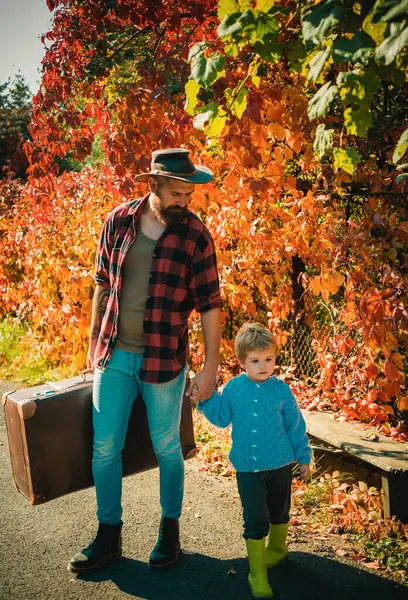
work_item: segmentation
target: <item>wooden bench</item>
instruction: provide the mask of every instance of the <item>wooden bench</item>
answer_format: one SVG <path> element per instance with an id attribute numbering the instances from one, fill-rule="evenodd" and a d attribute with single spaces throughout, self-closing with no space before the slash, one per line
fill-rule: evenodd
<path id="1" fill-rule="evenodd" d="M 372 441 L 364 438 L 377 433 L 374 428 L 368 428 L 364 425 L 333 419 L 335 413 L 317 412 L 302 410 L 307 426 L 308 435 L 315 438 L 347 455 L 352 456 L 362 462 L 370 464 L 370 469 L 380 474 L 383 494 L 384 517 L 389 518 L 394 515 L 403 523 L 408 523 L 408 460 L 407 443 L 400 443 L 381 435 L 378 436 L 378 441 Z"/>

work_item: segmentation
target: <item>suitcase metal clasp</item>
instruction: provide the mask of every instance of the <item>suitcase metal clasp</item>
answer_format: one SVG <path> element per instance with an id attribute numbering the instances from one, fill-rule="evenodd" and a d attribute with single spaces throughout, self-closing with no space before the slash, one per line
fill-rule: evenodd
<path id="1" fill-rule="evenodd" d="M 49 396 L 55 394 L 55 390 L 45 390 L 47 391 L 43 391 L 35 393 L 35 397 L 42 397 Z"/>

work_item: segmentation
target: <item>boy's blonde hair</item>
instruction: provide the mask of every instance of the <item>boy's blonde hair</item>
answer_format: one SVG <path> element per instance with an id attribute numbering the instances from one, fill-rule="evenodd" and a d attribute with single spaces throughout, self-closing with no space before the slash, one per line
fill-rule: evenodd
<path id="1" fill-rule="evenodd" d="M 253 323 L 247 323 L 243 324 L 239 331 L 235 340 L 235 352 L 240 363 L 243 364 L 249 352 L 255 350 L 265 350 L 271 347 L 275 350 L 276 348 L 276 341 L 271 331 L 267 327 L 262 324 L 257 322 Z"/>

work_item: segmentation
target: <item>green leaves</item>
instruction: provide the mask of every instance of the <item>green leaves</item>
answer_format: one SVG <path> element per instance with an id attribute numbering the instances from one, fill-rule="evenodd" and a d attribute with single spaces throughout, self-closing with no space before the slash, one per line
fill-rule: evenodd
<path id="1" fill-rule="evenodd" d="M 223 107 L 219 106 L 213 102 L 211 102 L 201 108 L 200 112 L 193 118 L 193 125 L 196 129 L 203 130 L 205 134 L 211 137 L 217 137 L 223 130 L 227 121 L 227 114 Z"/>
<path id="2" fill-rule="evenodd" d="M 191 77 L 195 80 L 197 84 L 205 88 L 207 88 L 224 74 L 225 57 L 216 52 L 214 53 L 207 59 L 205 55 L 205 51 L 208 47 L 208 43 L 202 42 L 192 47 L 189 55 L 189 59 L 191 62 Z"/>
<path id="3" fill-rule="evenodd" d="M 353 146 L 346 149 L 340 148 L 335 148 L 333 151 L 334 161 L 334 165 L 335 169 L 340 169 L 351 175 L 355 172 L 357 164 L 361 163 L 361 158 Z"/>
<path id="4" fill-rule="evenodd" d="M 335 0 L 328 0 L 322 2 L 313 9 L 303 18 L 302 27 L 302 33 L 304 41 L 315 41 L 322 42 L 329 30 L 333 28 L 341 19 L 343 16 L 343 7 Z"/>
<path id="5" fill-rule="evenodd" d="M 226 15 L 217 30 L 218 36 L 223 37 L 231 34 L 234 38 L 237 38 L 237 34 L 250 27 L 255 25 L 255 20 L 253 12 L 249 10 L 242 13 L 237 13 Z"/>
<path id="6" fill-rule="evenodd" d="M 280 58 L 281 53 L 277 42 L 279 29 L 279 23 L 271 14 L 261 11 L 247 10 L 241 13 L 226 14 L 217 31 L 220 37 L 231 36 L 236 44 L 241 42 L 250 43 L 263 60 L 274 63 Z M 228 54 L 234 55 L 234 44 L 229 44 Z"/>
<path id="7" fill-rule="evenodd" d="M 239 6 L 237 0 L 219 0 L 218 5 L 217 14 L 221 22 L 225 16 L 239 12 Z"/>
<path id="8" fill-rule="evenodd" d="M 257 10 L 267 13 L 268 12 L 273 8 L 275 4 L 275 0 L 258 0 L 256 7 Z"/>
<path id="9" fill-rule="evenodd" d="M 199 90 L 201 89 L 194 79 L 190 79 L 185 86 L 186 97 L 186 101 L 184 106 L 184 110 L 191 116 L 194 116 L 196 107 L 198 103 L 198 98 L 197 98 Z"/>
<path id="10" fill-rule="evenodd" d="M 245 12 L 247 10 L 251 8 L 251 0 L 219 0 L 218 5 L 217 14 L 221 22 L 225 16 L 234 14 L 235 13 Z M 269 0 L 264 0 L 265 3 Z"/>
<path id="11" fill-rule="evenodd" d="M 346 127 L 347 131 L 350 135 L 356 135 L 362 137 L 367 137 L 368 131 L 372 124 L 372 120 L 371 111 L 368 106 L 363 106 L 356 109 L 349 107 L 344 109 L 344 123 Z"/>
<path id="12" fill-rule="evenodd" d="M 217 31 L 220 37 L 230 36 L 234 41 L 226 47 L 228 56 L 237 56 L 238 52 L 238 44 L 242 43 L 250 43 L 261 58 L 265 61 L 271 63 L 277 63 L 281 56 L 281 50 L 278 44 L 279 23 L 272 15 L 261 10 L 259 11 L 247 10 L 244 12 L 225 15 L 225 16 Z"/>
<path id="13" fill-rule="evenodd" d="M 263 42 L 265 37 L 270 36 L 276 36 L 279 30 L 279 26 L 277 20 L 272 16 L 266 13 L 261 12 L 257 14 L 256 22 L 252 33 L 250 39 L 252 43 Z"/>
<path id="14" fill-rule="evenodd" d="M 373 100 L 374 93 L 380 84 L 378 77 L 374 71 L 370 70 L 365 71 L 356 69 L 354 71 L 344 72 L 340 72 L 337 78 L 337 83 L 340 97 L 344 105 L 353 105 L 344 108 L 344 123 L 349 134 L 363 137 L 367 137 L 368 129 L 372 126 L 371 104 Z"/>
<path id="15" fill-rule="evenodd" d="M 408 173 L 402 173 L 397 176 L 395 180 L 397 184 L 403 181 L 404 181 L 408 180 Z"/>
<path id="16" fill-rule="evenodd" d="M 398 185 L 400 182 L 407 181 L 408 179 L 408 172 L 402 172 L 395 178 L 395 181 Z M 408 168 L 408 162 L 397 166 L 397 170 L 404 170 Z M 397 160 L 400 160 L 401 156 L 400 158 Z M 407 133 L 407 130 L 406 132 L 403 133 Z M 398 161 L 393 161 L 396 162 Z"/>
<path id="17" fill-rule="evenodd" d="M 368 34 L 363 31 L 359 31 L 350 39 L 343 37 L 336 39 L 333 45 L 333 54 L 335 62 L 338 64 L 345 62 L 357 63 L 361 63 L 365 64 L 374 50 L 375 46 L 373 39 Z"/>
<path id="18" fill-rule="evenodd" d="M 216 117 L 218 113 L 218 107 L 213 101 L 204 106 L 194 119 L 193 122 L 194 127 L 203 131 L 205 123 L 210 121 Z"/>
<path id="19" fill-rule="evenodd" d="M 211 137 L 215 137 L 221 133 L 225 126 L 227 118 L 227 115 L 225 111 L 221 106 L 217 106 L 214 102 L 211 102 L 202 108 L 199 114 L 193 119 L 193 124 L 196 129 L 204 130 L 205 134 Z"/>
<path id="20" fill-rule="evenodd" d="M 254 48 L 259 56 L 265 61 L 273 64 L 278 62 L 281 56 L 281 49 L 277 42 L 277 36 L 269 35 L 264 38 L 262 42 L 259 41 L 254 44 Z"/>
<path id="21" fill-rule="evenodd" d="M 241 118 L 247 106 L 247 98 L 248 90 L 242 87 L 237 93 L 237 90 L 233 90 L 230 88 L 226 89 L 224 93 L 228 103 L 228 107 L 231 111 L 237 118 Z"/>
<path id="22" fill-rule="evenodd" d="M 396 163 L 403 157 L 408 148 L 408 129 L 406 129 L 403 133 L 399 139 L 397 144 L 394 150 L 393 157 L 393 162 Z"/>
<path id="23" fill-rule="evenodd" d="M 407 27 L 404 21 L 400 23 L 392 23 L 390 26 L 390 31 L 391 35 L 385 39 L 381 45 L 377 48 L 376 55 L 377 60 L 382 61 L 387 65 L 391 64 L 394 60 L 399 52 L 408 44 L 408 25 Z"/>
<path id="24" fill-rule="evenodd" d="M 339 89 L 339 93 L 343 103 L 348 104 L 356 103 L 360 105 L 364 103 L 371 103 L 374 94 L 380 83 L 378 77 L 375 72 L 371 71 L 353 70 L 355 71 L 344 72 L 340 72 L 337 78 L 336 83 Z"/>
<path id="25" fill-rule="evenodd" d="M 200 110 L 194 121 L 195 125 L 207 132 L 218 134 L 231 115 L 241 119 L 247 107 L 248 97 L 247 86 L 254 86 L 262 93 L 264 73 L 273 71 L 264 66 L 279 63 L 279 69 L 287 68 L 292 73 L 300 73 L 302 78 L 307 75 L 308 82 L 322 84 L 309 102 L 307 114 L 310 120 L 325 119 L 334 100 L 336 101 L 329 120 L 337 125 L 333 129 L 325 122 L 317 125 L 313 148 L 320 158 L 332 154 L 334 133 L 344 124 L 343 135 L 366 138 L 373 123 L 373 104 L 376 93 L 386 80 L 393 86 L 402 87 L 405 83 L 404 49 L 408 43 L 408 1 L 378 0 L 373 3 L 349 3 L 342 0 L 322 0 L 317 4 L 310 2 L 298 3 L 298 11 L 290 16 L 286 3 L 275 0 L 218 0 L 219 27 L 217 31 L 224 44 L 224 49 L 209 56 L 210 43 L 195 44 L 190 53 L 192 71 L 190 80 L 187 84 L 185 110 L 192 116 Z M 352 174 L 361 158 L 351 144 L 348 148 L 336 148 L 333 155 L 336 168 Z M 220 93 L 212 85 L 230 68 L 228 79 L 230 87 Z M 394 160 L 398 161 L 408 148 L 405 133 L 394 151 Z M 235 81 L 229 76 L 239 63 L 239 73 Z M 292 29 L 285 31 L 285 15 L 290 20 Z M 296 35 L 296 18 L 302 29 L 302 36 Z M 199 99 L 208 103 L 199 109 Z M 209 90 L 207 94 L 199 94 L 199 89 Z M 251 68 L 251 61 L 256 61 L 256 68 Z M 282 47 L 278 43 L 278 39 L 282 40 Z"/>
<path id="26" fill-rule="evenodd" d="M 380 3 L 375 8 L 375 12 L 373 22 L 388 22 L 396 20 L 397 18 L 408 14 L 408 0 L 388 0 Z"/>
<path id="27" fill-rule="evenodd" d="M 308 111 L 308 115 L 311 120 L 324 116 L 325 116 L 333 99 L 337 96 L 338 90 L 337 86 L 333 84 L 329 81 L 321 87 L 318 91 L 309 102 Z"/>
<path id="28" fill-rule="evenodd" d="M 301 73 L 304 65 L 307 61 L 308 57 L 304 44 L 302 44 L 301 40 L 297 38 L 290 40 L 290 41 L 284 45 L 284 52 L 286 57 L 289 64 L 290 70 L 294 72 Z"/>
<path id="29" fill-rule="evenodd" d="M 317 53 L 309 63 L 310 70 L 309 68 L 308 79 L 315 82 L 319 76 L 324 66 L 326 61 L 330 54 L 330 47 L 327 48 Z"/>
<path id="30" fill-rule="evenodd" d="M 326 130 L 324 124 L 319 124 L 316 129 L 315 137 L 314 142 L 313 148 L 315 153 L 321 158 L 326 155 L 330 153 L 332 149 L 333 141 L 334 130 L 332 129 Z"/>

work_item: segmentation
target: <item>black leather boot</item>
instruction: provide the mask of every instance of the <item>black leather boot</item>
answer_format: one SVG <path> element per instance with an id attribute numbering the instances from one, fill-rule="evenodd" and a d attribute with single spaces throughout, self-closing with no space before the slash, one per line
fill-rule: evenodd
<path id="1" fill-rule="evenodd" d="M 118 560 L 122 555 L 122 534 L 121 536 L 122 524 L 115 526 L 99 523 L 97 534 L 94 540 L 85 548 L 73 556 L 68 565 L 68 570 L 78 574 L 87 573 L 97 569 L 103 565 Z"/>
<path id="2" fill-rule="evenodd" d="M 162 517 L 157 542 L 150 556 L 149 563 L 150 568 L 158 571 L 170 568 L 176 565 L 180 557 L 181 551 L 179 536 L 179 520 Z"/>

